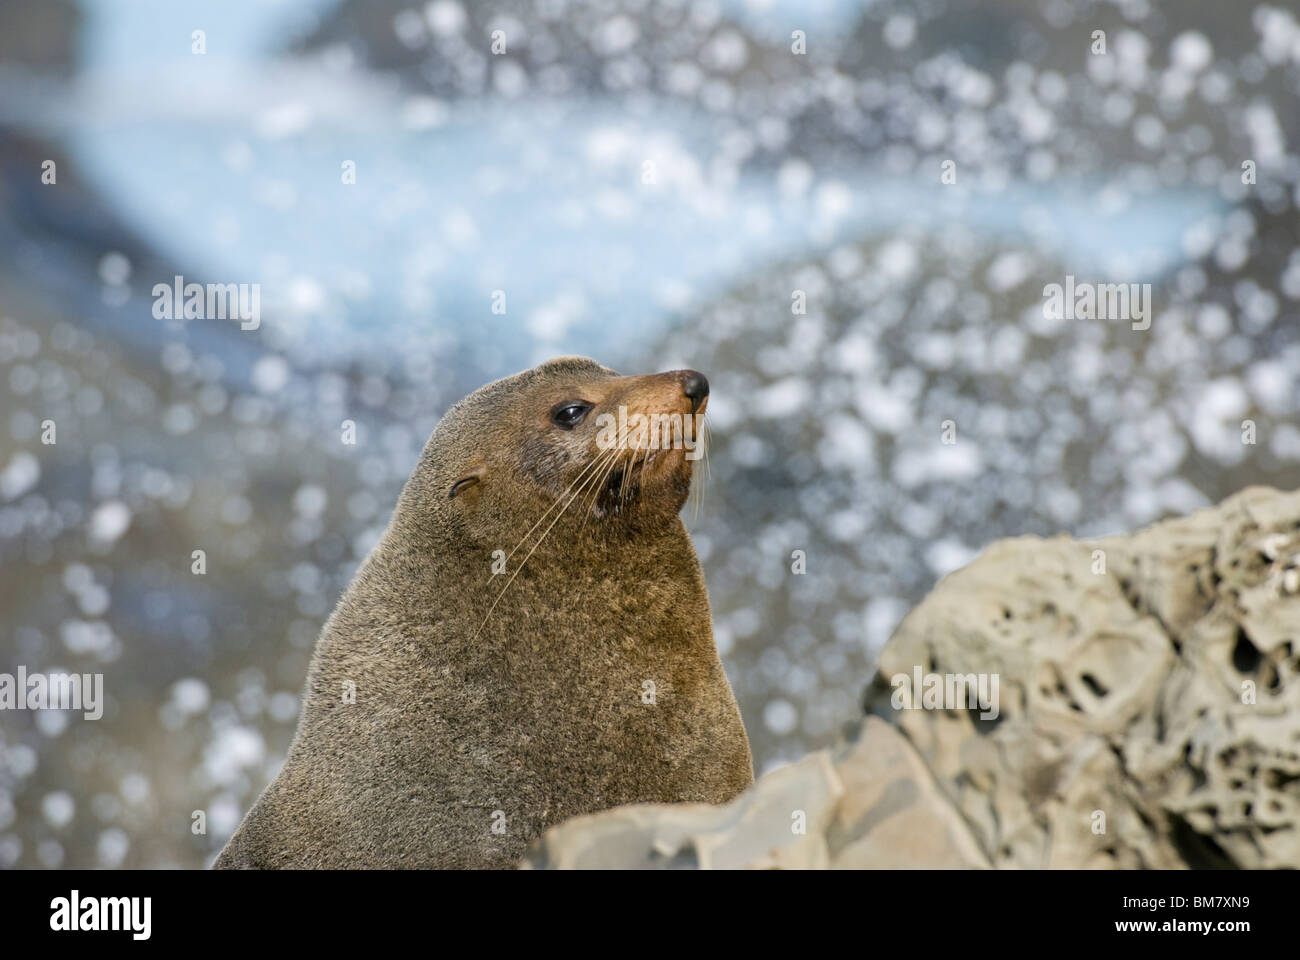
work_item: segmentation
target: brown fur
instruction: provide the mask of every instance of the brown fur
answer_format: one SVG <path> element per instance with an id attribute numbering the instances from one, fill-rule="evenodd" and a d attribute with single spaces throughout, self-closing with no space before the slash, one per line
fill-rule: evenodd
<path id="1" fill-rule="evenodd" d="M 690 413 L 682 372 L 626 378 L 584 358 L 561 358 L 481 388 L 451 409 L 436 427 L 384 533 L 321 632 L 307 679 L 303 713 L 283 769 L 260 797 L 216 861 L 218 868 L 501 867 L 517 864 L 527 843 L 548 827 L 576 815 L 633 802 L 728 801 L 752 783 L 752 762 L 744 727 L 713 642 L 709 605 L 698 560 L 678 513 L 689 491 L 691 465 L 678 450 L 663 453 L 624 483 L 614 474 L 585 513 L 593 489 L 573 502 L 485 620 L 488 608 L 555 513 L 509 559 L 506 575 L 491 575 L 492 552 L 514 547 L 596 454 L 597 414 L 625 405 L 632 411 Z M 597 405 L 574 430 L 559 429 L 549 419 L 556 403 L 580 398 Z M 655 681 L 656 704 L 642 703 L 643 682 Z M 344 703 L 344 681 L 355 683 L 355 704 Z"/>

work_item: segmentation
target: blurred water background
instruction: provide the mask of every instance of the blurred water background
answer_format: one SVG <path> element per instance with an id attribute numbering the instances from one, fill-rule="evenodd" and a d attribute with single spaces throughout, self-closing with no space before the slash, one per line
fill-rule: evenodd
<path id="1" fill-rule="evenodd" d="M 103 672 L 108 703 L 101 721 L 61 712 L 0 713 L 0 866 L 204 866 L 284 758 L 314 636 L 376 536 L 438 415 L 476 385 L 559 353 L 584 353 L 628 374 L 692 365 L 713 382 L 711 477 L 699 516 L 687 515 L 708 578 L 718 640 L 762 769 L 829 742 L 854 715 L 876 653 L 900 618 L 942 576 L 1001 535 L 1109 534 L 1213 502 L 1251 482 L 1296 487 L 1299 348 L 1300 24 L 1293 6 L 1259 3 L 1035 0 L 542 2 L 5 0 L 0 30 L 0 670 Z M 1153 284 L 1152 324 L 1046 318 L 1042 288 L 1071 274 L 1083 281 Z M 262 324 L 154 318 L 152 288 L 180 273 L 188 282 L 261 284 Z M 356 446 L 338 442 L 345 419 L 358 423 Z M 957 424 L 958 444 L 939 443 L 945 420 Z M 790 573 L 794 550 L 806 552 L 807 574 Z M 57 424 L 57 444 L 40 442 L 45 420 Z M 1244 419 L 1256 423 L 1257 443 L 1241 443 Z"/>

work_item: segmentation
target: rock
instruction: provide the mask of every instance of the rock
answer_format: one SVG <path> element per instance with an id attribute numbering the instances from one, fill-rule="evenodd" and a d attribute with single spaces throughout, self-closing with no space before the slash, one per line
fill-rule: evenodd
<path id="1" fill-rule="evenodd" d="M 702 804 L 631 806 L 577 818 L 550 830 L 530 857 L 527 866 L 557 868 L 695 867 L 704 868 L 974 867 L 988 865 L 968 828 L 943 797 L 916 752 L 894 728 L 878 718 L 867 718 L 850 743 L 810 754 L 798 762 L 773 771 L 730 805 L 719 807 Z"/>
<path id="2" fill-rule="evenodd" d="M 948 576 L 905 618 L 887 645 L 865 702 L 870 714 L 844 743 L 769 773 L 730 805 L 633 806 L 579 818 L 554 828 L 533 846 L 528 867 L 1077 868 L 1300 867 L 1300 495 L 1254 486 L 1210 509 L 1156 524 L 1130 536 L 1090 541 L 1025 537 L 995 542 L 970 565 Z M 982 679 L 993 702 L 950 701 L 935 709 L 900 709 L 916 673 Z"/>
<path id="3" fill-rule="evenodd" d="M 696 804 L 635 805 L 577 818 L 549 830 L 529 859 L 529 866 L 566 868 L 621 867 L 694 867 L 707 868 L 768 867 L 825 867 L 828 862 L 825 835 L 844 790 L 826 751 L 819 751 L 764 778 L 762 789 L 751 789 L 727 806 Z M 792 825 L 801 812 L 808 829 L 800 834 Z"/>
<path id="4" fill-rule="evenodd" d="M 832 868 L 940 869 L 990 867 L 970 828 L 945 797 L 919 755 L 896 728 L 875 717 L 868 717 L 860 726 L 854 741 L 840 749 L 835 768 L 845 788 L 827 836 Z"/>
<path id="5" fill-rule="evenodd" d="M 1300 494 L 1251 487 L 1214 508 L 1154 525 L 1134 535 L 1090 542 L 1020 538 L 995 543 L 971 565 L 949 576 L 904 620 L 884 651 L 868 708 L 892 715 L 888 679 L 916 667 L 939 674 L 997 674 L 1000 678 L 1000 717 L 981 721 L 971 710 L 907 710 L 894 717 L 997 867 L 1300 867 L 1300 641 L 1300 598 L 1287 590 L 1300 559 Z"/>

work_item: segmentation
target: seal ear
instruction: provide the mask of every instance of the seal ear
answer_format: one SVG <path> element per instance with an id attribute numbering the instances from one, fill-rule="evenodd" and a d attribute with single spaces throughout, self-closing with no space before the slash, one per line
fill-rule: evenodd
<path id="1" fill-rule="evenodd" d="M 448 492 L 449 499 L 453 499 L 463 495 L 469 503 L 475 502 L 480 491 L 478 487 L 487 470 L 482 466 L 476 466 L 452 484 Z"/>

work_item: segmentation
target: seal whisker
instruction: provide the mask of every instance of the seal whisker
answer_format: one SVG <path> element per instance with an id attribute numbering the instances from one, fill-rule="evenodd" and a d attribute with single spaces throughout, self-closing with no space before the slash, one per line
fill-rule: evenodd
<path id="1" fill-rule="evenodd" d="M 701 497 L 702 478 L 696 479 L 693 471 L 691 480 L 690 497 L 692 508 L 692 519 L 691 524 L 693 528 L 698 522 Z"/>
<path id="2" fill-rule="evenodd" d="M 590 501 L 588 501 L 583 509 L 584 516 L 582 527 L 584 527 L 593 513 L 602 491 L 609 477 L 616 468 L 619 461 L 618 451 L 614 450 L 614 456 L 609 457 L 605 469 L 601 472 L 601 476 L 593 489 Z"/>
<path id="3" fill-rule="evenodd" d="M 635 496 L 635 484 L 633 479 L 637 460 L 638 449 L 633 448 L 628 456 L 620 487 L 620 501 L 625 501 Z"/>
<path id="4" fill-rule="evenodd" d="M 619 455 L 612 458 L 597 490 L 597 497 L 608 486 L 613 475 L 619 468 L 623 459 L 620 451 Z"/>
<path id="5" fill-rule="evenodd" d="M 630 471 L 627 460 L 624 460 L 619 478 L 619 488 L 616 500 L 616 507 L 620 508 L 624 500 L 628 478 Z M 629 460 L 631 455 L 629 453 Z"/>
<path id="6" fill-rule="evenodd" d="M 584 479 L 584 475 L 588 475 L 589 469 L 593 475 L 596 471 L 592 469 L 601 461 L 601 457 L 597 457 L 581 469 L 579 473 L 566 489 L 562 492 L 533 525 L 521 538 L 514 548 L 507 554 L 507 561 L 515 554 L 528 538 L 546 519 L 550 514 L 564 499 L 575 486 Z"/>
<path id="7" fill-rule="evenodd" d="M 551 531 L 567 510 L 570 505 L 587 489 L 587 484 L 597 475 L 594 469 L 580 488 L 574 492 L 534 544 L 522 561 L 518 564 L 507 582 L 493 602 L 475 634 L 475 638 L 480 633 L 498 604 L 531 557 L 545 540 Z M 601 458 L 597 457 L 592 463 L 601 463 Z"/>
<path id="8" fill-rule="evenodd" d="M 708 483 L 711 478 L 711 469 L 709 461 L 709 448 L 711 441 L 711 431 L 706 413 L 701 423 L 701 431 L 699 440 L 704 466 L 704 476 L 700 477 L 699 485 L 693 485 L 693 493 L 695 497 L 695 516 L 693 522 L 698 519 L 699 510 L 706 494 Z"/>
<path id="9" fill-rule="evenodd" d="M 641 461 L 641 469 L 636 489 L 640 490 L 644 488 L 644 479 L 646 466 L 650 457 L 650 450 L 647 446 L 643 451 Z"/>

